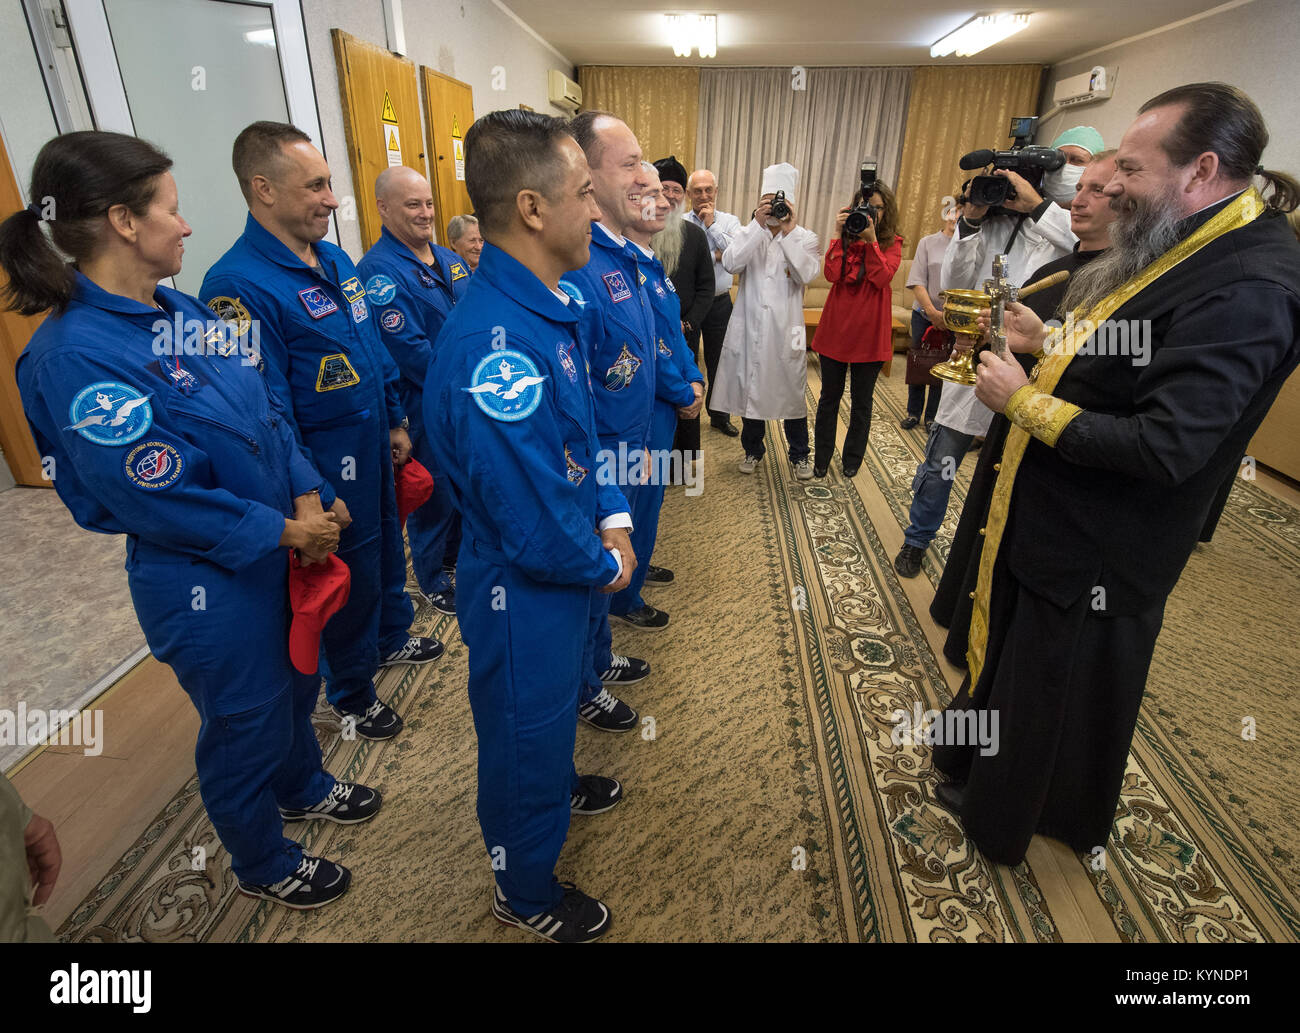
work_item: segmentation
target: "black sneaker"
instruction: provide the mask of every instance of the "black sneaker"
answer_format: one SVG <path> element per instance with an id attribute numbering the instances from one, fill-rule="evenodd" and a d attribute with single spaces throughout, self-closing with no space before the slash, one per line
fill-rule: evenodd
<path id="1" fill-rule="evenodd" d="M 622 800 L 623 792 L 621 785 L 616 779 L 595 775 L 579 775 L 579 789 L 571 794 L 571 813 L 577 815 L 595 815 L 610 810 Z"/>
<path id="2" fill-rule="evenodd" d="M 303 854 L 300 864 L 293 874 L 272 885 L 256 885 L 239 882 L 238 891 L 249 897 L 265 899 L 296 910 L 307 910 L 321 907 L 342 896 L 350 886 L 350 871 L 345 867 L 324 858 Z"/>
<path id="3" fill-rule="evenodd" d="M 826 477 L 828 473 L 828 467 L 824 466 L 814 466 L 814 470 L 813 473 L 815 478 L 822 479 Z"/>
<path id="4" fill-rule="evenodd" d="M 911 429 L 917 426 L 920 421 L 916 416 L 909 415 L 900 421 L 899 427 L 903 429 Z"/>
<path id="5" fill-rule="evenodd" d="M 279 808 L 282 820 L 290 823 L 316 819 L 330 821 L 341 824 L 355 824 L 370 820 L 380 809 L 383 799 L 378 792 L 366 786 L 356 783 L 336 781 L 335 786 L 327 797 L 319 803 L 307 809 L 293 809 Z"/>
<path id="6" fill-rule="evenodd" d="M 357 736 L 373 741 L 382 741 L 393 738 L 403 730 L 404 723 L 395 710 L 376 698 L 364 713 L 349 713 L 331 704 L 332 712 L 345 722 L 351 720 L 353 730 Z M 351 738 L 351 734 L 344 737 Z"/>
<path id="7" fill-rule="evenodd" d="M 646 630 L 662 630 L 669 625 L 669 616 L 666 612 L 657 609 L 646 603 L 641 608 L 621 615 L 611 613 L 610 616 L 618 619 L 634 627 Z"/>
<path id="8" fill-rule="evenodd" d="M 672 583 L 675 579 L 675 575 L 670 569 L 652 565 L 648 565 L 645 580 L 645 584 L 650 585 L 662 585 Z"/>
<path id="9" fill-rule="evenodd" d="M 494 886 L 490 914 L 503 924 L 515 926 L 557 943 L 582 943 L 594 941 L 609 930 L 612 918 L 608 908 L 601 902 L 583 893 L 573 883 L 561 882 L 564 895 L 559 904 L 548 910 L 527 918 L 516 913 L 509 906 L 499 888 Z"/>
<path id="10" fill-rule="evenodd" d="M 915 577 L 920 571 L 925 550 L 904 543 L 894 561 L 895 571 L 902 577 L 909 578 Z"/>
<path id="11" fill-rule="evenodd" d="M 645 679 L 650 673 L 650 665 L 646 660 L 615 654 L 611 654 L 611 666 L 601 676 L 602 684 L 631 684 Z"/>
<path id="12" fill-rule="evenodd" d="M 638 713 L 602 687 L 601 692 L 591 700 L 579 705 L 578 714 L 581 720 L 598 729 L 611 732 L 623 732 L 633 730 L 638 724 Z"/>
<path id="13" fill-rule="evenodd" d="M 410 636 L 403 646 L 378 663 L 380 668 L 404 664 L 421 664 L 437 660 L 444 652 L 444 645 L 435 638 Z"/>
<path id="14" fill-rule="evenodd" d="M 455 588 L 450 586 L 445 590 L 427 595 L 426 598 L 436 611 L 445 615 L 455 615 Z"/>

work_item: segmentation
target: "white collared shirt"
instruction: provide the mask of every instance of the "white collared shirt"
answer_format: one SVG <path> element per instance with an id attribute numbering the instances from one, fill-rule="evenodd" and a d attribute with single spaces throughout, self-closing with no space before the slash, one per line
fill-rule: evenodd
<path id="1" fill-rule="evenodd" d="M 736 234 L 741 231 L 741 222 L 735 215 L 715 209 L 713 225 L 706 227 L 691 209 L 683 217 L 703 229 L 708 239 L 711 256 L 724 253 Z M 729 292 L 733 282 L 733 274 L 724 268 L 719 258 L 714 257 L 713 262 L 715 285 L 715 296 Z"/>

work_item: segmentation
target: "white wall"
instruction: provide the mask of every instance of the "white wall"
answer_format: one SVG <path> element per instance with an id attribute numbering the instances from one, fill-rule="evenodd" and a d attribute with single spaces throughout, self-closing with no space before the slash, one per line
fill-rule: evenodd
<path id="1" fill-rule="evenodd" d="M 1056 65 L 1050 70 L 1043 111 L 1051 107 L 1052 88 L 1057 81 L 1101 65 L 1116 73 L 1114 93 L 1110 99 L 1065 112 L 1040 125 L 1035 141 L 1046 145 L 1065 128 L 1088 123 L 1100 131 L 1107 146 L 1115 148 L 1142 103 L 1166 89 L 1190 82 L 1218 80 L 1238 86 L 1260 107 L 1271 136 L 1262 161 L 1265 167 L 1300 175 L 1300 77 L 1296 43 L 1300 38 L 1300 9 L 1294 0 L 1252 0 L 1252 2 L 1076 60 Z"/>
<path id="2" fill-rule="evenodd" d="M 475 116 L 524 103 L 541 113 L 560 115 L 565 113 L 547 103 L 547 71 L 553 67 L 576 79 L 575 67 L 557 51 L 540 40 L 515 17 L 491 0 L 402 0 L 407 58 L 467 83 L 473 90 Z M 323 149 L 330 164 L 336 196 L 355 196 L 359 204 L 368 203 L 369 185 L 359 191 L 351 179 L 330 29 L 339 28 L 367 42 L 387 47 L 381 0 L 301 0 L 323 135 Z M 355 260 L 362 254 L 358 222 L 339 220 L 340 243 Z"/>
<path id="3" fill-rule="evenodd" d="M 4 89 L 0 91 L 0 127 L 22 194 L 26 197 L 30 182 L 31 169 L 38 151 L 57 131 L 28 27 L 20 4 L 16 2 L 0 3 L 0 68 L 4 68 Z"/>

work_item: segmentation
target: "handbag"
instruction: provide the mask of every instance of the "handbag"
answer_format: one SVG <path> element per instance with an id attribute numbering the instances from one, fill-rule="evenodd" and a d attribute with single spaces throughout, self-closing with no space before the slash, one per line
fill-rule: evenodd
<path id="1" fill-rule="evenodd" d="M 926 329 L 920 341 L 908 349 L 906 362 L 905 383 L 909 386 L 938 386 L 942 383 L 930 374 L 931 367 L 949 358 L 955 337 L 952 332 L 932 325 Z"/>

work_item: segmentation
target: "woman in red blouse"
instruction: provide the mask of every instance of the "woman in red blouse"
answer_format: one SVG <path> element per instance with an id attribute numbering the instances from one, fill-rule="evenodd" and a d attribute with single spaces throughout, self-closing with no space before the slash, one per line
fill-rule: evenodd
<path id="1" fill-rule="evenodd" d="M 898 210 L 893 192 L 882 183 L 875 184 L 868 203 L 873 215 L 865 230 L 854 239 L 844 239 L 844 227 L 847 216 L 861 201 L 861 191 L 838 214 L 836 229 L 839 239 L 833 240 L 824 259 L 824 274 L 832 285 L 811 345 L 821 358 L 821 393 L 816 414 L 814 476 L 823 478 L 828 471 L 835 444 L 837 414 L 846 378 L 851 368 L 851 416 L 841 453 L 843 473 L 848 477 L 855 475 L 862 461 L 868 439 L 874 385 L 882 365 L 892 354 L 892 299 L 890 283 L 901 262 L 902 237 L 896 233 Z"/>

